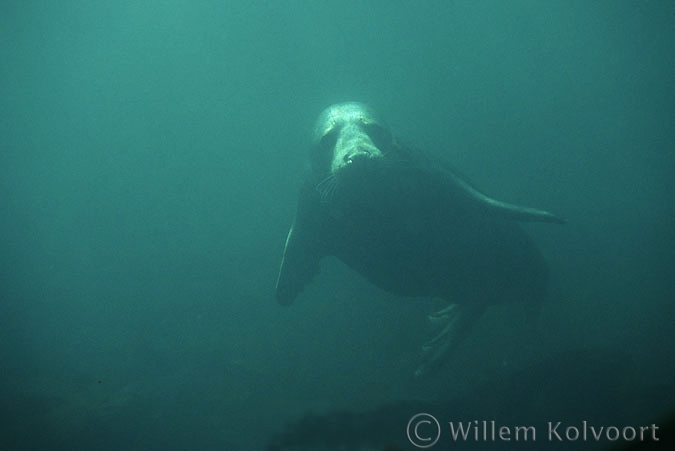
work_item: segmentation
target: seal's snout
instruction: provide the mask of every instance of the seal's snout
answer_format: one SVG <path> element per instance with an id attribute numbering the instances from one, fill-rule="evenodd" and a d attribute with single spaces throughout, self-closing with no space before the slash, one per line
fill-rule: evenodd
<path id="1" fill-rule="evenodd" d="M 372 157 L 372 152 L 366 149 L 360 149 L 355 152 L 345 155 L 343 159 L 345 164 L 351 164 L 355 161 L 364 160 Z"/>
<path id="2" fill-rule="evenodd" d="M 333 162 L 331 166 L 331 171 L 334 173 L 342 168 L 358 163 L 360 164 L 378 156 L 379 151 L 373 144 L 366 140 L 362 140 L 361 142 L 339 143 L 335 148 Z"/>

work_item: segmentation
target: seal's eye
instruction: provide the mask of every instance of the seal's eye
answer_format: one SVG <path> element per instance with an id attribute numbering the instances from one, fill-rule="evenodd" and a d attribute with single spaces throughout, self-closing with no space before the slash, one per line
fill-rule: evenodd
<path id="1" fill-rule="evenodd" d="M 369 136 L 378 147 L 388 145 L 391 141 L 391 135 L 388 129 L 376 123 L 369 124 L 364 124 L 363 128 Z"/>
<path id="2" fill-rule="evenodd" d="M 333 149 L 336 143 L 338 134 L 336 129 L 332 129 L 322 136 L 320 140 L 319 145 L 322 149 Z"/>

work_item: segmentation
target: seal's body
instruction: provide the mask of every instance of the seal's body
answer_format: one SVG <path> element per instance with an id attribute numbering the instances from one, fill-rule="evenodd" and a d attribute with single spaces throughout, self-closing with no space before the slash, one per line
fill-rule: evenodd
<path id="1" fill-rule="evenodd" d="M 301 191 L 295 219 L 288 236 L 276 290 L 277 300 L 289 305 L 318 271 L 321 258 L 332 254 L 382 289 L 402 296 L 437 297 L 448 301 L 451 305 L 431 318 L 446 321 L 446 328 L 425 347 L 431 356 L 417 372 L 422 373 L 441 362 L 441 358 L 458 344 L 487 305 L 520 300 L 539 307 L 545 296 L 547 280 L 547 265 L 529 236 L 519 228 L 517 221 L 565 222 L 548 212 L 504 203 L 491 198 L 477 190 L 446 165 L 431 157 L 398 144 L 387 127 L 368 107 L 357 102 L 330 106 L 318 117 L 311 154 L 311 172 Z"/>

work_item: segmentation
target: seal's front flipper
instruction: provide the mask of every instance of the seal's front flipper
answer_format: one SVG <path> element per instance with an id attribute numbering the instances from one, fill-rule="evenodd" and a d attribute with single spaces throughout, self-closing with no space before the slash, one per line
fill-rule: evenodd
<path id="1" fill-rule="evenodd" d="M 320 268 L 319 264 L 321 259 L 325 254 L 325 238 L 323 234 L 323 216 L 318 205 L 315 191 L 305 187 L 301 192 L 294 222 L 288 234 L 275 291 L 276 298 L 281 305 L 290 305 L 305 286 L 318 273 Z"/>
<path id="2" fill-rule="evenodd" d="M 468 200 L 488 213 L 500 218 L 526 222 L 544 222 L 562 224 L 566 223 L 567 221 L 547 211 L 503 202 L 490 197 L 478 190 L 465 180 L 455 174 L 449 174 L 453 182 L 466 196 Z"/>
<path id="3" fill-rule="evenodd" d="M 277 301 L 283 305 L 290 305 L 303 288 L 314 276 L 318 271 L 318 262 L 314 262 L 304 256 L 303 245 L 298 243 L 299 239 L 294 232 L 294 226 L 292 226 L 288 234 L 283 257 L 276 285 L 275 293 Z"/>
<path id="4" fill-rule="evenodd" d="M 415 376 L 420 377 L 439 369 L 448 359 L 457 347 L 468 335 L 473 325 L 483 313 L 486 308 L 482 305 L 467 305 L 451 304 L 451 305 L 439 311 L 429 315 L 429 320 L 434 324 L 440 324 L 441 328 L 440 332 L 423 346 L 423 360 L 415 372 Z"/>
<path id="5" fill-rule="evenodd" d="M 417 176 L 426 183 L 432 182 L 436 184 L 433 188 L 438 192 L 450 197 L 452 205 L 460 205 L 475 211 L 483 212 L 492 217 L 523 222 L 539 222 L 563 224 L 568 221 L 547 211 L 508 203 L 492 198 L 481 191 L 454 170 L 446 167 L 440 170 L 435 167 L 431 168 L 424 167 Z"/>

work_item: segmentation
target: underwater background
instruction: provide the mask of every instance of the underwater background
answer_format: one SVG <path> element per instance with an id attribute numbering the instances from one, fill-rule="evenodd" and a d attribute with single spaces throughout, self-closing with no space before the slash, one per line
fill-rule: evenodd
<path id="1" fill-rule="evenodd" d="M 514 426 L 539 421 L 635 427 L 665 421 L 675 408 L 675 3 L 671 1 L 200 1 L 4 1 L 0 10 L 0 450 L 94 449 L 235 450 L 414 449 L 405 439 L 406 421 L 422 409 L 434 409 L 440 421 L 498 420 Z M 546 258 L 551 271 L 550 296 L 540 319 L 536 342 L 523 343 L 524 315 L 519 305 L 496 306 L 489 311 L 442 373 L 422 381 L 412 378 L 421 346 L 431 333 L 425 317 L 438 306 L 430 299 L 401 299 L 375 288 L 335 259 L 325 259 L 321 273 L 289 308 L 278 305 L 273 298 L 274 284 L 303 176 L 314 118 L 329 104 L 349 100 L 365 102 L 384 115 L 396 134 L 450 161 L 485 191 L 502 200 L 546 209 L 569 219 L 565 226 L 526 224 Z M 607 447 L 604 443 L 576 443 L 572 449 Z M 467 444 L 467 449 L 484 449 L 501 444 Z"/>

